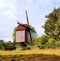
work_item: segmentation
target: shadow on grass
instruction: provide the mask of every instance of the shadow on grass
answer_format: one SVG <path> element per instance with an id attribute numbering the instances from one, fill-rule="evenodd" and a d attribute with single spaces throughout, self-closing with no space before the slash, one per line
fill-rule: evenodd
<path id="1" fill-rule="evenodd" d="M 0 61 L 60 61 L 60 56 L 55 55 L 51 55 L 39 54 L 32 54 L 30 55 L 8 55 L 10 56 L 6 55 L 0 55 Z"/>

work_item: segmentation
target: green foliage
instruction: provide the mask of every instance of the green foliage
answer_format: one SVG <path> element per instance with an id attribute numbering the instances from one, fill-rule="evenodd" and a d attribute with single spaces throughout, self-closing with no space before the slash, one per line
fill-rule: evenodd
<path id="1" fill-rule="evenodd" d="M 33 46 L 39 46 L 40 45 L 40 41 L 36 38 L 34 38 L 33 41 Z"/>
<path id="2" fill-rule="evenodd" d="M 18 43 L 17 42 L 16 46 L 20 46 L 22 44 Z"/>
<path id="3" fill-rule="evenodd" d="M 60 41 L 56 41 L 55 44 L 56 47 L 60 47 Z"/>
<path id="4" fill-rule="evenodd" d="M 0 49 L 3 50 L 4 50 L 4 40 L 0 40 Z"/>
<path id="5" fill-rule="evenodd" d="M 45 35 L 42 36 L 38 38 L 35 38 L 33 41 L 33 45 L 36 46 L 45 46 L 47 42 L 47 39 Z"/>
<path id="6" fill-rule="evenodd" d="M 46 18 L 48 18 L 44 25 L 45 33 L 46 34 L 48 38 L 52 38 L 56 40 L 56 41 L 59 40 L 60 40 L 60 8 L 56 9 L 54 9 L 51 13 L 46 16 Z"/>
<path id="7" fill-rule="evenodd" d="M 12 46 L 12 42 L 10 41 L 6 42 L 5 41 L 5 46 Z"/>
<path id="8" fill-rule="evenodd" d="M 16 40 L 16 28 L 15 26 L 13 33 L 14 40 Z"/>
<path id="9" fill-rule="evenodd" d="M 46 47 L 55 47 L 55 40 L 51 38 L 50 38 L 46 44 Z"/>
<path id="10" fill-rule="evenodd" d="M 3 46 L 4 44 L 4 40 L 0 40 L 0 46 Z"/>
<path id="11" fill-rule="evenodd" d="M 4 47 L 5 45 L 5 50 L 12 50 L 16 47 L 14 46 L 13 45 L 11 41 L 5 42 L 5 43 Z"/>

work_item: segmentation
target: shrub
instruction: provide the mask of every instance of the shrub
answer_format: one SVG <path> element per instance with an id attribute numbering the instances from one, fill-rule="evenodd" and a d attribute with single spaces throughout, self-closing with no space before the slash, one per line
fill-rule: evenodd
<path id="1" fill-rule="evenodd" d="M 11 41 L 7 42 L 5 44 L 5 50 L 11 50 L 15 49 L 15 45 L 14 47 Z"/>
<path id="2" fill-rule="evenodd" d="M 51 38 L 50 37 L 47 43 L 46 42 L 46 47 L 50 48 L 54 48 L 55 46 L 55 40 Z"/>
<path id="3" fill-rule="evenodd" d="M 42 47 L 45 47 L 47 42 L 47 39 L 45 35 L 42 36 L 38 38 L 35 38 L 33 41 L 33 45 L 36 46 L 40 47 L 38 46 Z"/>
<path id="4" fill-rule="evenodd" d="M 60 47 L 60 41 L 56 41 L 55 43 L 55 47 Z"/>

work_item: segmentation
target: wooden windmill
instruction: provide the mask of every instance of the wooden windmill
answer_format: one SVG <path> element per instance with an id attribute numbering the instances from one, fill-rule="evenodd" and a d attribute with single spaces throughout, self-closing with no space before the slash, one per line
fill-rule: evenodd
<path id="1" fill-rule="evenodd" d="M 28 18 L 27 11 L 25 11 L 26 13 L 27 24 L 22 24 L 18 22 L 17 21 L 18 25 L 16 29 L 16 38 L 15 43 L 20 43 L 25 46 L 27 46 L 26 43 L 31 42 L 31 46 L 32 44 L 32 32 L 36 33 L 35 30 L 33 30 L 30 26 Z"/>

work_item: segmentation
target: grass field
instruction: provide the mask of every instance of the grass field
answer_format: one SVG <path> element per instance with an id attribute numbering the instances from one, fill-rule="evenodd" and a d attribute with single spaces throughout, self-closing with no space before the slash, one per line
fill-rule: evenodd
<path id="1" fill-rule="evenodd" d="M 11 51 L 0 51 L 0 61 L 60 61 L 60 49 L 42 49 L 34 48 L 30 50 L 19 50 L 19 49 Z"/>

